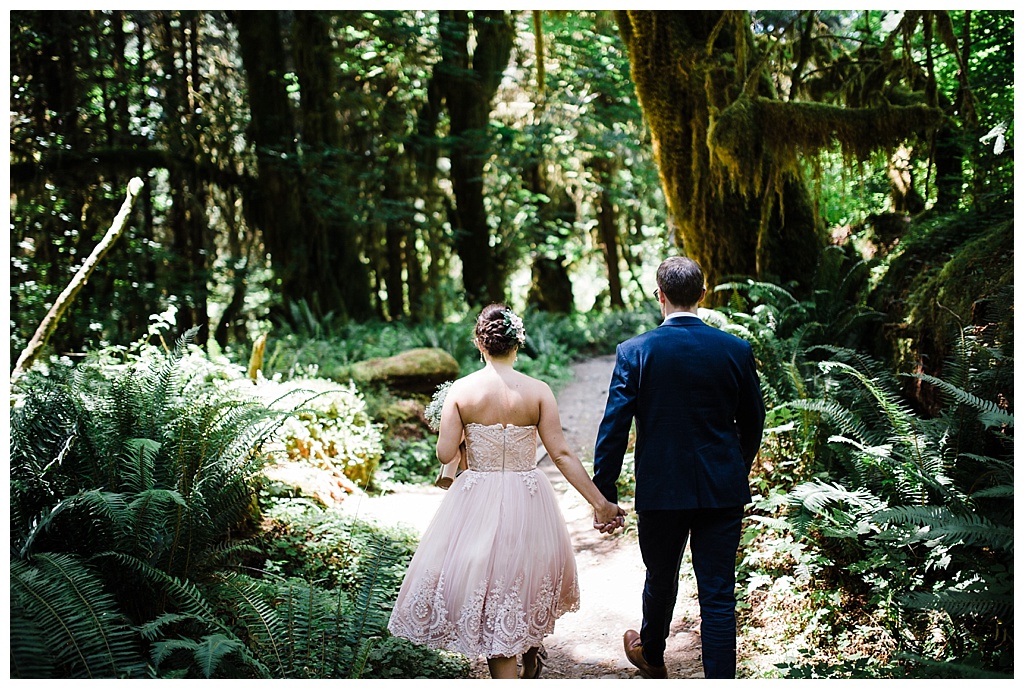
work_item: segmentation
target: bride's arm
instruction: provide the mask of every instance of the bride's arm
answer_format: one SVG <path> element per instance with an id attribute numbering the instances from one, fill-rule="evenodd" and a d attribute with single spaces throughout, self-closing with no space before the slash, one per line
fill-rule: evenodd
<path id="1" fill-rule="evenodd" d="M 436 456 L 443 465 L 460 459 L 461 455 L 460 448 L 464 435 L 464 428 L 457 404 L 457 392 L 456 385 L 452 385 L 447 394 L 442 409 L 438 438 L 436 446 Z"/>
<path id="2" fill-rule="evenodd" d="M 570 484 L 588 501 L 595 511 L 595 522 L 601 524 L 610 524 L 625 513 L 619 506 L 608 501 L 600 492 L 578 458 L 570 449 L 563 434 L 556 401 L 550 387 L 542 383 L 543 389 L 541 393 L 540 412 L 540 420 L 538 424 L 538 432 L 548 454 L 555 465 Z"/>

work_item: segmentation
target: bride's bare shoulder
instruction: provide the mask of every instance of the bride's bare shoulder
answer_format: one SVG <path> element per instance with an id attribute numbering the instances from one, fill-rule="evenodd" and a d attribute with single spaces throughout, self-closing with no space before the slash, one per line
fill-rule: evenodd
<path id="1" fill-rule="evenodd" d="M 521 383 L 526 391 L 536 395 L 546 395 L 550 390 L 549 384 L 539 379 L 520 373 L 521 379 Z"/>

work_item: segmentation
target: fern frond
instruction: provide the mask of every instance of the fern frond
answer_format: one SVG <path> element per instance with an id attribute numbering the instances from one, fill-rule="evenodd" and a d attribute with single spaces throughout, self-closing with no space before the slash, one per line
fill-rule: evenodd
<path id="1" fill-rule="evenodd" d="M 792 294 L 782 286 L 767 282 L 759 282 L 749 279 L 744 282 L 727 282 L 716 285 L 713 291 L 717 292 L 729 290 L 744 291 L 748 293 L 755 299 L 764 299 L 770 297 L 778 304 L 790 304 L 798 301 Z"/>
<path id="2" fill-rule="evenodd" d="M 17 609 L 25 617 L 12 623 L 12 629 L 24 627 L 38 631 L 28 632 L 44 639 L 48 649 L 48 657 L 56 668 L 54 675 L 71 678 L 108 678 L 145 676 L 146 667 L 137 645 L 136 633 L 120 613 L 115 598 L 104 590 L 103 583 L 94 570 L 74 556 L 62 554 L 39 554 L 28 560 L 11 561 L 11 596 L 18 601 Z M 29 669 L 33 664 L 23 660 L 17 664 Z"/>
<path id="3" fill-rule="evenodd" d="M 119 436 L 125 439 L 124 446 L 124 455 L 119 464 L 124 488 L 128 491 L 135 492 L 141 492 L 153 487 L 155 476 L 155 469 L 161 446 L 159 441 L 149 438 L 135 438 L 130 435 L 132 429 L 125 429 L 118 432 L 128 434 Z M 115 447 L 110 450 L 116 451 Z"/>
<path id="4" fill-rule="evenodd" d="M 51 510 L 44 513 L 34 527 L 27 535 L 18 552 L 18 557 L 25 558 L 29 556 L 37 539 L 47 532 L 56 528 L 57 523 L 67 520 L 77 520 L 88 524 L 101 533 L 101 538 L 107 538 L 117 543 L 127 531 L 127 504 L 124 494 L 96 490 L 89 490 L 61 501 Z M 65 517 L 65 513 L 70 513 L 74 517 Z"/>
<path id="5" fill-rule="evenodd" d="M 375 643 L 380 640 L 380 637 L 376 636 L 361 640 L 354 654 L 352 665 L 352 670 L 349 676 L 350 679 L 357 679 L 361 678 L 371 652 Z"/>
<path id="6" fill-rule="evenodd" d="M 285 672 L 287 653 L 283 643 L 287 636 L 287 620 L 283 619 L 266 599 L 258 583 L 241 575 L 229 574 L 221 580 L 221 585 L 232 594 L 238 616 L 247 629 L 250 637 L 258 644 L 269 649 L 278 672 L 283 676 Z"/>
<path id="7" fill-rule="evenodd" d="M 345 638 L 352 645 L 359 645 L 367 638 L 386 634 L 389 611 L 380 606 L 378 601 L 383 591 L 395 589 L 394 582 L 389 580 L 388 570 L 399 558 L 393 543 L 389 538 L 372 532 L 362 558 L 359 585 L 353 600 L 354 609 L 348 621 L 349 625 Z M 361 671 L 358 652 L 353 658 L 346 675 L 352 677 Z"/>
<path id="8" fill-rule="evenodd" d="M 125 570 L 132 572 L 137 576 L 140 583 L 160 592 L 171 599 L 181 614 L 189 615 L 197 619 L 204 620 L 207 625 L 220 629 L 221 625 L 205 597 L 196 586 L 187 580 L 179 579 L 137 557 L 120 552 L 109 551 L 96 554 L 92 559 L 96 561 L 108 560 Z"/>
<path id="9" fill-rule="evenodd" d="M 901 597 L 901 601 L 906 607 L 929 610 L 941 610 L 955 617 L 962 617 L 974 615 L 985 616 L 1010 617 L 1013 611 L 1013 592 L 1003 593 L 984 591 L 947 590 L 940 592 L 914 592 Z"/>
<path id="10" fill-rule="evenodd" d="M 865 445 L 872 445 L 879 444 L 883 437 L 878 433 L 868 428 L 861 419 L 852 413 L 848 408 L 837 402 L 823 400 L 810 399 L 806 400 L 796 400 L 779 406 L 793 408 L 816 412 L 830 419 L 833 423 L 846 437 L 850 437 Z"/>
<path id="11" fill-rule="evenodd" d="M 872 515 L 871 520 L 881 525 L 890 524 L 913 524 L 928 529 L 922 535 L 922 539 L 942 541 L 948 545 L 968 545 L 992 548 L 1013 553 L 1013 528 L 995 523 L 976 513 L 957 514 L 945 507 L 933 506 L 899 506 L 881 510 Z"/>
<path id="12" fill-rule="evenodd" d="M 919 379 L 938 387 L 948 394 L 950 398 L 959 403 L 964 404 L 979 412 L 979 419 L 988 428 L 1005 426 L 1011 428 L 1013 427 L 1013 414 L 1002 409 L 994 402 L 982 399 L 946 381 L 930 375 L 918 373 L 908 373 L 903 375 Z"/>
<path id="13" fill-rule="evenodd" d="M 951 662 L 947 659 L 937 660 L 916 654 L 910 653 L 901 653 L 896 656 L 903 660 L 912 662 L 937 671 L 940 677 L 946 677 L 954 673 L 964 678 L 987 679 L 1013 679 L 1013 674 L 996 673 L 964 663 Z"/>
<path id="14" fill-rule="evenodd" d="M 885 504 L 870 492 L 862 489 L 849 490 L 839 484 L 830 484 L 818 480 L 795 486 L 786 497 L 789 505 L 797 510 L 795 517 L 790 520 L 798 534 L 805 535 L 814 518 L 820 516 L 841 517 L 843 522 L 852 523 L 860 515 L 869 515 L 884 508 Z M 828 512 L 831 507 L 838 507 L 843 511 L 832 513 Z"/>
<path id="15" fill-rule="evenodd" d="M 243 642 L 234 637 L 221 634 L 205 635 L 200 641 L 189 639 L 175 639 L 157 642 L 153 645 L 152 656 L 154 664 L 158 666 L 177 651 L 186 651 L 193 660 L 191 666 L 198 667 L 203 677 L 207 679 L 215 678 L 223 661 L 230 657 L 236 657 L 241 660 L 245 666 L 255 671 L 259 677 L 269 678 L 266 668 L 253 657 Z"/>

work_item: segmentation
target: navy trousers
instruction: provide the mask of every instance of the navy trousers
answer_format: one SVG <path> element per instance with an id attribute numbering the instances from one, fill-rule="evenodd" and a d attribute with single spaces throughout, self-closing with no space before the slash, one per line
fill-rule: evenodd
<path id="1" fill-rule="evenodd" d="M 643 620 L 640 634 L 645 660 L 654 665 L 664 664 L 664 652 L 677 596 L 680 568 L 684 551 L 689 539 L 693 568 L 698 590 L 701 619 L 702 660 L 706 678 L 735 678 L 736 657 L 735 572 L 744 506 L 717 509 L 657 510 L 638 512 L 639 545 L 647 573 L 643 594 Z"/>

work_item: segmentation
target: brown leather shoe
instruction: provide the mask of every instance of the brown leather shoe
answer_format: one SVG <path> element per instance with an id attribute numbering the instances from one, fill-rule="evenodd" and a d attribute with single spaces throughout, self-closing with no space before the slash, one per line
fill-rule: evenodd
<path id="1" fill-rule="evenodd" d="M 648 663 L 645 659 L 642 652 L 643 647 L 641 642 L 639 633 L 634 630 L 627 630 L 623 637 L 624 647 L 627 658 L 632 664 L 638 668 L 642 677 L 652 679 L 668 679 L 667 670 L 665 665 L 656 666 Z"/>

